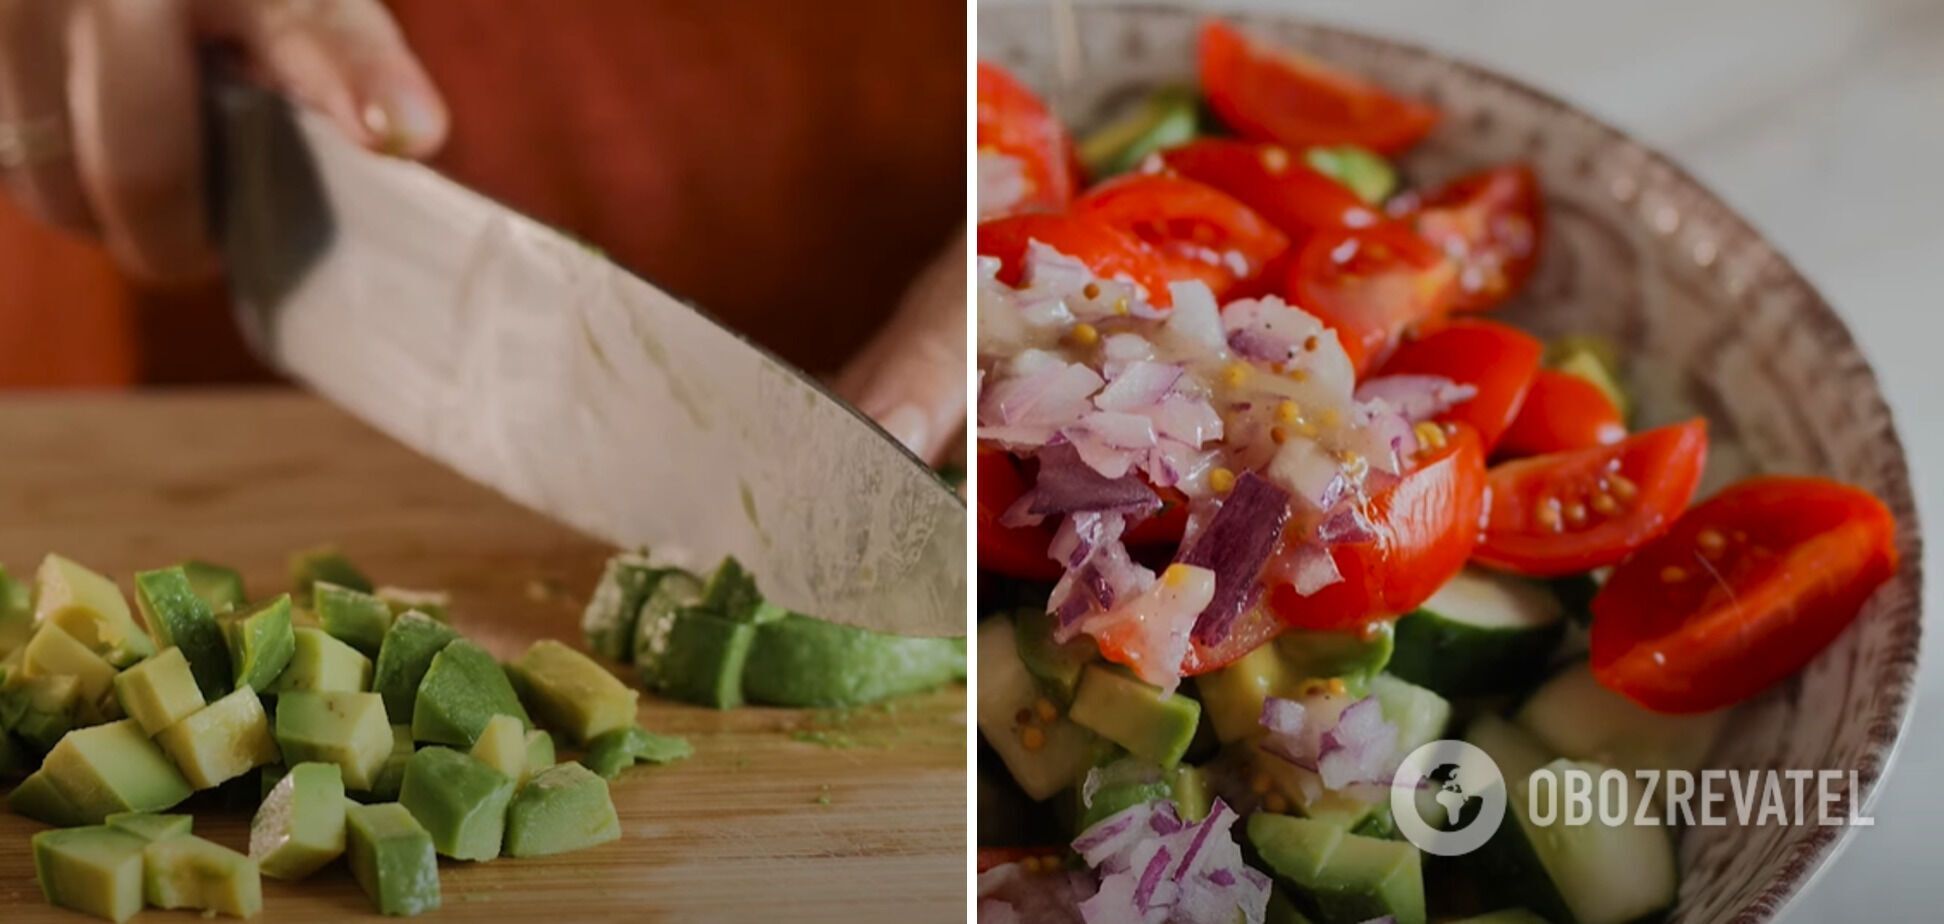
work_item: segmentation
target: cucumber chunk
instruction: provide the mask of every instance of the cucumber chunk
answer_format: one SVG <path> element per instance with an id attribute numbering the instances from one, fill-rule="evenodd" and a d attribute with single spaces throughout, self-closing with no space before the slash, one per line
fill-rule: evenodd
<path id="1" fill-rule="evenodd" d="M 1311 168 L 1329 177 L 1351 191 L 1368 204 L 1380 205 L 1396 190 L 1398 183 L 1396 171 L 1386 158 L 1363 147 L 1346 145 L 1310 147 L 1304 151 L 1304 159 Z"/>
<path id="2" fill-rule="evenodd" d="M 1727 710 L 1693 715 L 1669 715 L 1652 712 L 1599 684 L 1583 661 L 1562 671 L 1537 689 L 1518 711 L 1516 721 L 1557 754 L 1569 758 L 1595 761 L 1627 771 L 1642 769 L 1678 769 L 1692 772 L 1701 768 L 1727 716 Z"/>
<path id="3" fill-rule="evenodd" d="M 1197 93 L 1192 87 L 1176 85 L 1159 88 L 1150 94 L 1133 110 L 1082 137 L 1077 145 L 1077 152 L 1089 175 L 1097 180 L 1133 170 L 1152 152 L 1187 143 L 1198 133 Z"/>
<path id="4" fill-rule="evenodd" d="M 1497 856 L 1501 864 L 1477 879 L 1498 902 L 1526 904 L 1548 920 L 1574 921 L 1578 924 L 1624 924 L 1673 905 L 1678 882 L 1672 839 L 1665 827 L 1632 824 L 1642 792 L 1628 773 L 1624 819 L 1620 825 L 1606 825 L 1596 816 L 1584 825 L 1565 824 L 1563 806 L 1549 825 L 1537 825 L 1529 814 L 1532 777 L 1509 783 L 1507 816 L 1492 841 L 1478 853 Z M 1596 777 L 1608 767 L 1560 759 L 1543 766 L 1538 772 L 1583 771 Z M 1523 843 L 1499 843 L 1502 838 Z"/>
<path id="5" fill-rule="evenodd" d="M 1396 650 L 1388 668 L 1393 674 L 1449 697 L 1508 692 L 1522 688 L 1541 673 L 1563 630 L 1563 608 L 1559 600 L 1542 584 L 1478 569 L 1468 569 L 1453 577 L 1420 607 L 1396 623 Z"/>

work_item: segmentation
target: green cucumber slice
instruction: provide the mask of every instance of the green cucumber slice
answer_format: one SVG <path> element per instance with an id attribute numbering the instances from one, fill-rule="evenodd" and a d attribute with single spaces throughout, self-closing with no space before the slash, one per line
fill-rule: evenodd
<path id="1" fill-rule="evenodd" d="M 1468 569 L 1453 577 L 1419 608 L 1396 622 L 1396 650 L 1388 669 L 1393 674 L 1449 697 L 1507 692 L 1525 687 L 1543 671 L 1548 656 L 1558 643 L 1563 629 L 1563 605 L 1544 585 L 1480 569 Z"/>
<path id="2" fill-rule="evenodd" d="M 1652 712 L 1599 684 L 1583 661 L 1565 669 L 1537 689 L 1518 710 L 1515 720 L 1556 754 L 1578 760 L 1590 760 L 1629 771 L 1644 769 L 1675 769 L 1693 771 L 1700 769 L 1727 716 L 1726 710 L 1694 715 L 1669 715 Z"/>
<path id="3" fill-rule="evenodd" d="M 1484 863 L 1473 865 L 1474 879 L 1495 903 L 1516 904 L 1534 909 L 1542 918 L 1584 924 L 1625 924 L 1673 905 L 1679 880 L 1671 835 L 1666 827 L 1633 824 L 1642 791 L 1629 773 L 1624 823 L 1608 826 L 1596 816 L 1584 825 L 1565 825 L 1562 808 L 1548 826 L 1535 823 L 1530 813 L 1530 778 L 1508 783 L 1507 815 L 1491 842 L 1471 856 L 1484 858 Z M 1559 759 L 1544 766 L 1541 771 L 1579 770 L 1597 777 L 1607 766 Z"/>
<path id="4" fill-rule="evenodd" d="M 1186 143 L 1194 138 L 1198 131 L 1197 92 L 1191 87 L 1177 85 L 1159 88 L 1142 100 L 1137 108 L 1082 137 L 1075 148 L 1089 175 L 1097 180 L 1133 170 L 1152 152 Z"/>

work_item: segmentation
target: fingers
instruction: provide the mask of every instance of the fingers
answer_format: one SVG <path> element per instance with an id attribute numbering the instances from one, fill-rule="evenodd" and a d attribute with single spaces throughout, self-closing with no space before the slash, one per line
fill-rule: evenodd
<path id="1" fill-rule="evenodd" d="M 837 382 L 837 390 L 923 459 L 936 463 L 943 452 L 960 442 L 966 413 L 966 240 L 962 233 L 910 288 L 890 323 L 847 365 Z"/>
<path id="2" fill-rule="evenodd" d="M 62 0 L 0 0 L 0 131 L 12 136 L 0 145 L 0 172 L 11 198 L 42 221 L 77 233 L 92 233 L 95 227 L 72 157 L 72 133 L 67 101 L 67 58 L 64 32 L 70 6 Z"/>
<path id="3" fill-rule="evenodd" d="M 197 64 L 190 22 L 178 4 L 153 0 L 91 0 L 75 5 L 68 25 L 69 109 L 81 185 L 109 251 L 128 271 L 152 279 L 178 279 L 206 274 L 214 267 L 204 214 Z"/>
<path id="4" fill-rule="evenodd" d="M 449 117 L 443 101 L 407 45 L 388 11 L 376 0 L 192 0 L 197 23 L 204 32 L 243 44 L 254 64 L 286 93 L 333 118 L 351 138 L 373 149 L 414 157 L 431 156 L 445 141 Z"/>

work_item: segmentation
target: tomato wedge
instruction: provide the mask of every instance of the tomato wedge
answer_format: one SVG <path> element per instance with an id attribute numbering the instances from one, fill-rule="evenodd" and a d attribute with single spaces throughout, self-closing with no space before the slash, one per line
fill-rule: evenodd
<path id="1" fill-rule="evenodd" d="M 1131 234 L 1151 247 L 1166 271 L 1176 278 L 1202 279 L 1219 299 L 1241 279 L 1250 277 L 1289 246 L 1289 238 L 1242 203 L 1215 188 L 1183 177 L 1157 174 L 1130 174 L 1096 186 L 1076 200 L 1074 212 L 1090 215 Z"/>
<path id="2" fill-rule="evenodd" d="M 1199 45 L 1200 85 L 1211 107 L 1229 127 L 1244 136 L 1298 146 L 1352 143 L 1388 154 L 1404 150 L 1427 135 L 1439 121 L 1439 111 L 1422 103 L 1393 95 L 1375 84 L 1298 53 L 1257 42 L 1227 23 L 1212 19 L 1203 25 Z"/>
<path id="3" fill-rule="evenodd" d="M 1462 568 L 1474 549 L 1486 482 L 1485 457 L 1475 434 L 1467 425 L 1446 425 L 1446 444 L 1426 457 L 1393 486 L 1371 498 L 1364 514 L 1375 529 L 1372 539 L 1335 545 L 1331 553 L 1343 579 L 1305 597 L 1288 584 L 1273 587 L 1268 605 L 1286 624 L 1311 629 L 1357 629 L 1375 621 L 1388 621 L 1417 607 Z"/>
<path id="4" fill-rule="evenodd" d="M 1424 195 L 1402 218 L 1458 265 L 1458 290 L 1453 308 L 1458 312 L 1482 311 L 1496 306 L 1521 290 L 1537 262 L 1544 225 L 1542 197 L 1536 177 L 1527 165 L 1513 164 L 1471 174 Z"/>
<path id="5" fill-rule="evenodd" d="M 1334 331 L 1360 377 L 1382 359 L 1408 330 L 1445 316 L 1454 275 L 1452 267 L 1429 246 L 1398 225 L 1384 224 L 1359 231 L 1326 231 L 1310 236 L 1289 266 L 1281 293 L 1289 302 L 1319 318 Z"/>
<path id="6" fill-rule="evenodd" d="M 1128 527 L 1123 536 L 1123 543 L 1132 548 L 1178 545 L 1184 533 L 1188 518 L 1188 498 L 1179 490 L 1173 487 L 1155 488 L 1162 502 L 1162 506 L 1156 513 Z"/>
<path id="7" fill-rule="evenodd" d="M 1018 215 L 982 222 L 978 227 L 978 254 L 999 258 L 1002 264 L 998 279 L 1013 286 L 1022 283 L 1028 244 L 1035 240 L 1063 254 L 1078 259 L 1100 277 L 1130 281 L 1144 289 L 1150 302 L 1160 308 L 1172 305 L 1168 285 L 1174 278 L 1164 269 L 1153 250 L 1132 235 L 1089 215 L 1035 213 Z"/>
<path id="8" fill-rule="evenodd" d="M 1232 625 L 1228 637 L 1214 647 L 1204 647 L 1198 643 L 1193 643 L 1183 662 L 1182 676 L 1196 676 L 1225 667 L 1288 630 L 1290 626 L 1283 622 L 1268 606 L 1255 606 L 1241 614 Z"/>
<path id="9" fill-rule="evenodd" d="M 1078 184 L 1074 174 L 1071 144 L 1062 126 L 1040 99 L 1006 71 L 981 60 L 977 73 L 977 148 L 980 153 L 1005 156 L 1017 162 L 1025 186 L 1019 199 L 1011 204 L 1009 211 L 1061 210 L 1071 201 Z"/>
<path id="10" fill-rule="evenodd" d="M 1627 431 L 1619 411 L 1604 391 L 1582 377 L 1553 370 L 1542 369 L 1537 372 L 1513 421 L 1496 447 L 1499 453 L 1513 457 L 1535 455 L 1607 445 L 1625 439 Z"/>
<path id="11" fill-rule="evenodd" d="M 1648 708 L 1673 714 L 1707 711 L 1740 702 L 1799 670 L 1843 631 L 1875 589 L 1894 573 L 1898 560 L 1894 520 L 1881 502 L 1860 489 L 1817 478 L 1761 477 L 1736 484 L 1685 513 L 1670 531 L 1620 566 L 1592 601 L 1591 664 L 1597 680 Z"/>
<path id="12" fill-rule="evenodd" d="M 1368 227 L 1380 223 L 1384 217 L 1357 197 L 1351 190 L 1303 162 L 1302 158 L 1283 146 L 1226 139 L 1203 139 L 1162 152 L 1163 165 L 1181 175 L 1217 189 L 1238 200 L 1295 241 L 1319 229 Z"/>
<path id="13" fill-rule="evenodd" d="M 999 519 L 1028 488 L 1028 481 L 1013 456 L 1004 450 L 982 446 L 977 449 L 977 544 L 980 568 L 1020 579 L 1051 581 L 1061 578 L 1061 568 L 1046 555 L 1052 539 L 1052 531 L 1045 526 L 1007 527 Z"/>
<path id="14" fill-rule="evenodd" d="M 1379 375 L 1407 374 L 1440 376 L 1476 388 L 1476 396 L 1447 410 L 1439 420 L 1462 421 L 1477 431 L 1488 457 L 1520 413 L 1541 362 L 1544 346 L 1534 337 L 1508 325 L 1482 320 L 1458 320 L 1420 337 L 1404 341 L 1380 369 Z"/>
<path id="15" fill-rule="evenodd" d="M 1532 576 L 1551 577 L 1575 574 L 1616 563 L 1666 531 L 1685 508 L 1698 485 L 1707 453 L 1706 421 L 1697 419 L 1642 432 L 1611 446 L 1548 454 L 1501 464 L 1491 470 L 1484 533 L 1473 558 L 1483 565 Z"/>

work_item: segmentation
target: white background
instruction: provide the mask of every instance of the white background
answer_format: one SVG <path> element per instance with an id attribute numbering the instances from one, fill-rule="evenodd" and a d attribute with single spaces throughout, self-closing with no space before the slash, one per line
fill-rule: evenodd
<path id="1" fill-rule="evenodd" d="M 1600 3 L 1553 0 L 1226 0 L 1229 8 L 1286 9 L 1441 49 L 1553 91 L 1675 158 L 1751 220 L 1816 284 L 1843 315 L 1886 386 L 1916 477 L 1921 516 L 1932 525 L 1944 514 L 1944 375 L 1944 3 L 1939 0 L 1634 0 Z M 1877 827 L 1856 831 L 1839 857 L 1781 917 L 1786 924 L 1852 919 L 1895 921 L 1944 920 L 1944 699 L 1944 622 L 1928 613 L 1918 695 L 1909 724 L 1873 809 Z M 1934 581 L 1943 577 L 1944 537 L 1932 530 L 1924 568 Z"/>

